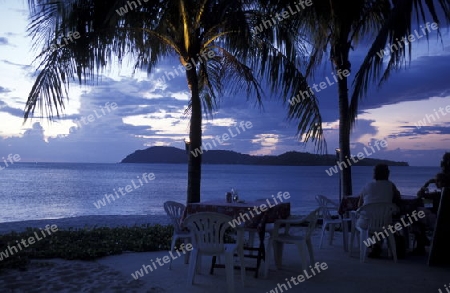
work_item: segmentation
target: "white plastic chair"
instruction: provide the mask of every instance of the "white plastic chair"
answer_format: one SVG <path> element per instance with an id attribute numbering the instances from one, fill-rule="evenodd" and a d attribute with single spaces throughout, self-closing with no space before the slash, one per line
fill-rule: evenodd
<path id="1" fill-rule="evenodd" d="M 333 238 L 336 225 L 341 225 L 343 230 L 343 246 L 345 251 L 347 251 L 348 223 L 352 220 L 349 218 L 344 218 L 337 214 L 339 207 L 338 205 L 329 199 L 325 196 L 321 195 L 317 195 L 315 198 L 319 205 L 320 214 L 319 218 L 323 219 L 321 236 L 320 241 L 319 248 L 322 248 L 323 241 L 327 225 L 329 228 L 329 245 L 332 245 Z M 339 218 L 333 218 L 332 211 L 334 211 Z"/>
<path id="2" fill-rule="evenodd" d="M 242 284 L 244 285 L 245 281 L 245 265 L 242 240 L 243 236 L 243 229 L 238 227 L 238 232 L 237 243 L 233 244 L 224 244 L 225 231 L 230 227 L 231 217 L 219 213 L 209 212 L 200 212 L 188 216 L 184 221 L 184 223 L 194 235 L 192 255 L 189 267 L 188 278 L 188 282 L 191 286 L 194 282 L 194 277 L 198 268 L 197 263 L 201 261 L 201 256 L 203 255 L 220 257 L 223 256 L 225 260 L 225 265 L 228 289 L 230 293 L 234 292 L 234 254 L 237 253 L 240 259 Z"/>
<path id="3" fill-rule="evenodd" d="M 313 232 L 316 227 L 317 221 L 319 214 L 320 208 L 317 208 L 304 218 L 298 219 L 275 220 L 274 229 L 269 240 L 267 252 L 273 249 L 275 263 L 278 269 L 282 266 L 282 262 L 283 244 L 295 244 L 298 248 L 301 258 L 302 270 L 305 270 L 307 266 L 307 249 L 308 251 L 310 260 L 310 264 L 314 264 L 314 255 L 311 237 Z M 292 235 L 291 225 L 296 225 L 307 223 L 307 227 L 301 228 L 301 235 Z M 268 255 L 266 255 L 265 271 L 263 275 L 267 276 L 270 264 Z M 284 233 L 280 234 L 280 229 L 282 225 L 285 225 L 284 229 Z"/>
<path id="4" fill-rule="evenodd" d="M 251 228 L 245 227 L 245 232 L 248 232 L 248 244 L 250 247 L 254 247 L 254 242 L 256 238 L 255 236 L 258 234 L 258 229 L 256 228 Z M 272 232 L 273 228 L 274 227 L 269 225 L 271 224 L 266 224 L 266 226 L 265 233 L 269 235 L 270 236 Z M 260 199 L 256 199 L 256 201 L 264 201 L 264 203 L 266 199 L 264 198 Z M 253 251 L 250 251 L 250 255 L 253 255 Z"/>
<path id="5" fill-rule="evenodd" d="M 248 246 L 254 248 L 255 248 L 254 244 L 255 236 L 257 235 L 259 236 L 258 228 L 251 228 L 245 227 L 243 232 L 248 232 L 249 237 L 248 240 Z M 269 239 L 272 235 L 274 230 L 274 226 L 273 223 L 266 223 L 265 225 L 264 242 Z M 264 253 L 265 257 L 264 259 L 265 265 L 269 262 L 268 258 L 270 257 L 270 249 L 268 245 L 265 245 L 265 248 Z M 260 266 L 259 269 L 262 270 L 263 277 L 266 278 L 267 276 L 267 272 L 265 268 L 265 266 Z M 259 272 L 255 272 L 255 278 L 259 277 Z M 250 250 L 249 255 L 253 257 L 253 250 Z M 258 242 L 261 241 L 259 237 L 258 238 Z"/>
<path id="6" fill-rule="evenodd" d="M 354 245 L 353 244 L 355 239 L 356 233 L 359 231 L 356 229 L 357 215 L 357 211 L 350 211 L 351 227 L 350 233 L 349 252 L 349 256 L 353 255 L 352 254 Z M 360 248 L 359 245 L 359 240 L 358 243 L 358 248 Z"/>
<path id="7" fill-rule="evenodd" d="M 174 227 L 174 232 L 172 237 L 171 248 L 172 253 L 175 247 L 176 241 L 178 239 L 184 239 L 185 243 L 189 241 L 193 242 L 192 239 L 193 234 L 181 226 L 181 219 L 183 215 L 185 208 L 183 204 L 173 201 L 166 201 L 164 204 L 164 209 L 166 213 L 170 219 L 172 224 Z M 188 263 L 189 258 L 187 253 L 185 259 L 185 263 Z M 172 257 L 169 264 L 169 270 L 171 267 Z"/>
<path id="8" fill-rule="evenodd" d="M 365 240 L 366 244 L 370 234 L 378 232 L 379 233 L 387 231 L 388 246 L 393 255 L 394 262 L 397 262 L 397 257 L 395 239 L 393 234 L 387 229 L 388 225 L 393 223 L 392 219 L 392 215 L 398 211 L 398 207 L 394 204 L 390 203 L 376 203 L 365 205 L 359 208 L 356 213 L 357 219 L 356 229 L 360 232 L 360 262 L 365 262 L 367 247 L 364 243 Z"/>

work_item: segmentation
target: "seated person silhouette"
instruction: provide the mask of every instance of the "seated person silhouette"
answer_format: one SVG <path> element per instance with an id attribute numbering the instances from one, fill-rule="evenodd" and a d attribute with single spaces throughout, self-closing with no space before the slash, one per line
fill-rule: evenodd
<path id="1" fill-rule="evenodd" d="M 417 244 L 417 247 L 413 250 L 412 254 L 417 255 L 426 255 L 425 246 L 430 246 L 430 241 L 426 235 L 426 230 L 427 226 L 434 230 L 434 227 L 439 206 L 442 189 L 443 187 L 450 186 L 450 175 L 443 173 L 438 173 L 434 179 L 431 179 L 426 182 L 422 188 L 416 193 L 419 198 L 429 199 L 433 201 L 433 206 L 430 208 L 420 208 L 424 211 L 426 216 L 423 220 L 418 222 L 413 225 L 413 232 L 415 236 Z M 434 183 L 437 189 L 435 191 L 429 192 L 428 186 Z"/>
<path id="2" fill-rule="evenodd" d="M 439 203 L 440 202 L 441 190 L 447 180 L 448 175 L 444 173 L 438 173 L 435 178 L 428 180 L 420 189 L 417 193 L 417 196 L 420 198 L 432 200 L 433 204 L 430 210 L 433 214 L 436 214 L 438 209 Z M 430 192 L 429 189 L 430 184 L 435 184 L 436 187 L 435 190 Z"/>
<path id="3" fill-rule="evenodd" d="M 441 165 L 442 173 L 449 174 L 450 174 L 450 152 L 446 152 L 443 156 L 441 163 Z"/>
<path id="4" fill-rule="evenodd" d="M 374 177 L 375 181 L 368 183 L 363 189 L 360 194 L 359 207 L 369 204 L 374 203 L 394 203 L 398 205 L 400 201 L 400 193 L 394 183 L 389 180 L 389 176 L 390 172 L 387 164 L 377 164 L 374 168 Z M 372 258 L 376 258 L 380 257 L 381 251 L 381 243 L 377 242 L 376 244 L 372 246 L 372 249 L 368 256 L 368 257 Z M 358 219 L 356 225 L 362 227 L 367 227 L 366 219 Z"/>

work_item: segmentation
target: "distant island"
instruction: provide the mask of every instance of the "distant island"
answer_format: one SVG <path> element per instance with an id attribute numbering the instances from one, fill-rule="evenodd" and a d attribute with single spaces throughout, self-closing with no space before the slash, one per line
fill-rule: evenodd
<path id="1" fill-rule="evenodd" d="M 332 166 L 336 164 L 335 155 L 323 155 L 292 151 L 276 156 L 254 156 L 226 150 L 208 150 L 203 153 L 202 160 L 202 164 L 228 164 L 251 165 L 271 165 L 294 166 Z M 120 163 L 159 163 L 182 164 L 187 163 L 188 156 L 185 150 L 173 147 L 159 146 L 155 146 L 142 150 L 138 150 L 124 158 Z M 352 165 L 359 166 L 373 166 L 379 163 L 384 163 L 393 166 L 409 166 L 408 162 L 400 162 L 378 159 L 366 158 L 362 160 L 356 159 L 357 163 L 352 163 Z"/>

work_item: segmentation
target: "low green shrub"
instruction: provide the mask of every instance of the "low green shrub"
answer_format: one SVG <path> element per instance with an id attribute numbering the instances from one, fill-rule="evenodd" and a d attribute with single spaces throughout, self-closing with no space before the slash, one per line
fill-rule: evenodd
<path id="1" fill-rule="evenodd" d="M 143 252 L 145 251 L 170 250 L 170 243 L 173 232 L 173 226 L 163 226 L 158 224 L 156 225 L 147 225 L 128 227 L 118 227 L 114 228 L 102 227 L 60 230 L 26 247 L 21 244 L 22 250 L 16 245 L 23 239 L 27 239 L 34 236 L 34 232 L 40 232 L 40 229 L 33 229 L 29 228 L 25 231 L 20 233 L 12 232 L 8 234 L 0 235 L 0 270 L 3 268 L 14 268 L 25 269 L 30 259 L 60 258 L 70 260 L 93 260 L 104 256 L 120 254 L 125 251 Z M 7 247 L 15 246 L 20 251 L 11 253 L 11 250 Z"/>

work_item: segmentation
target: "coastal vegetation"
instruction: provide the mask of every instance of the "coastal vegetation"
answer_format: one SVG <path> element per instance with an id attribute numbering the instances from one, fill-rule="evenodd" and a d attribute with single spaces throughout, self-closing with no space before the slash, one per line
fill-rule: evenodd
<path id="1" fill-rule="evenodd" d="M 166 251 L 170 250 L 170 246 L 174 229 L 172 225 L 148 224 L 139 226 L 103 227 L 93 227 L 61 229 L 49 237 L 44 238 L 25 249 L 15 254 L 10 255 L 9 251 L 12 246 L 16 245 L 22 239 L 29 239 L 42 230 L 35 228 L 27 228 L 27 230 L 22 232 L 11 232 L 0 235 L 0 276 L 2 269 L 14 269 L 25 270 L 32 259 L 47 259 L 58 258 L 68 260 L 82 260 L 91 261 L 102 257 L 121 254 L 125 252 L 139 252 Z M 225 242 L 230 243 L 235 242 L 235 233 L 230 227 L 225 237 Z M 182 243 L 179 239 L 177 246 Z M 7 253 L 9 257 L 5 257 Z"/>
<path id="2" fill-rule="evenodd" d="M 147 225 L 128 227 L 117 227 L 113 228 L 105 227 L 100 227 L 76 229 L 63 229 L 54 234 L 50 237 L 47 237 L 12 255 L 9 255 L 10 247 L 17 244 L 22 239 L 28 239 L 41 231 L 37 229 L 28 228 L 25 232 L 12 232 L 0 235 L 0 251 L 2 258 L 0 261 L 0 269 L 11 268 L 26 269 L 27 265 L 31 259 L 42 259 L 59 258 L 69 260 L 93 260 L 101 257 L 120 254 L 127 251 L 139 252 L 165 250 L 169 250 L 171 239 L 173 232 L 173 225 Z M 7 253 L 9 257 L 5 257 Z"/>

